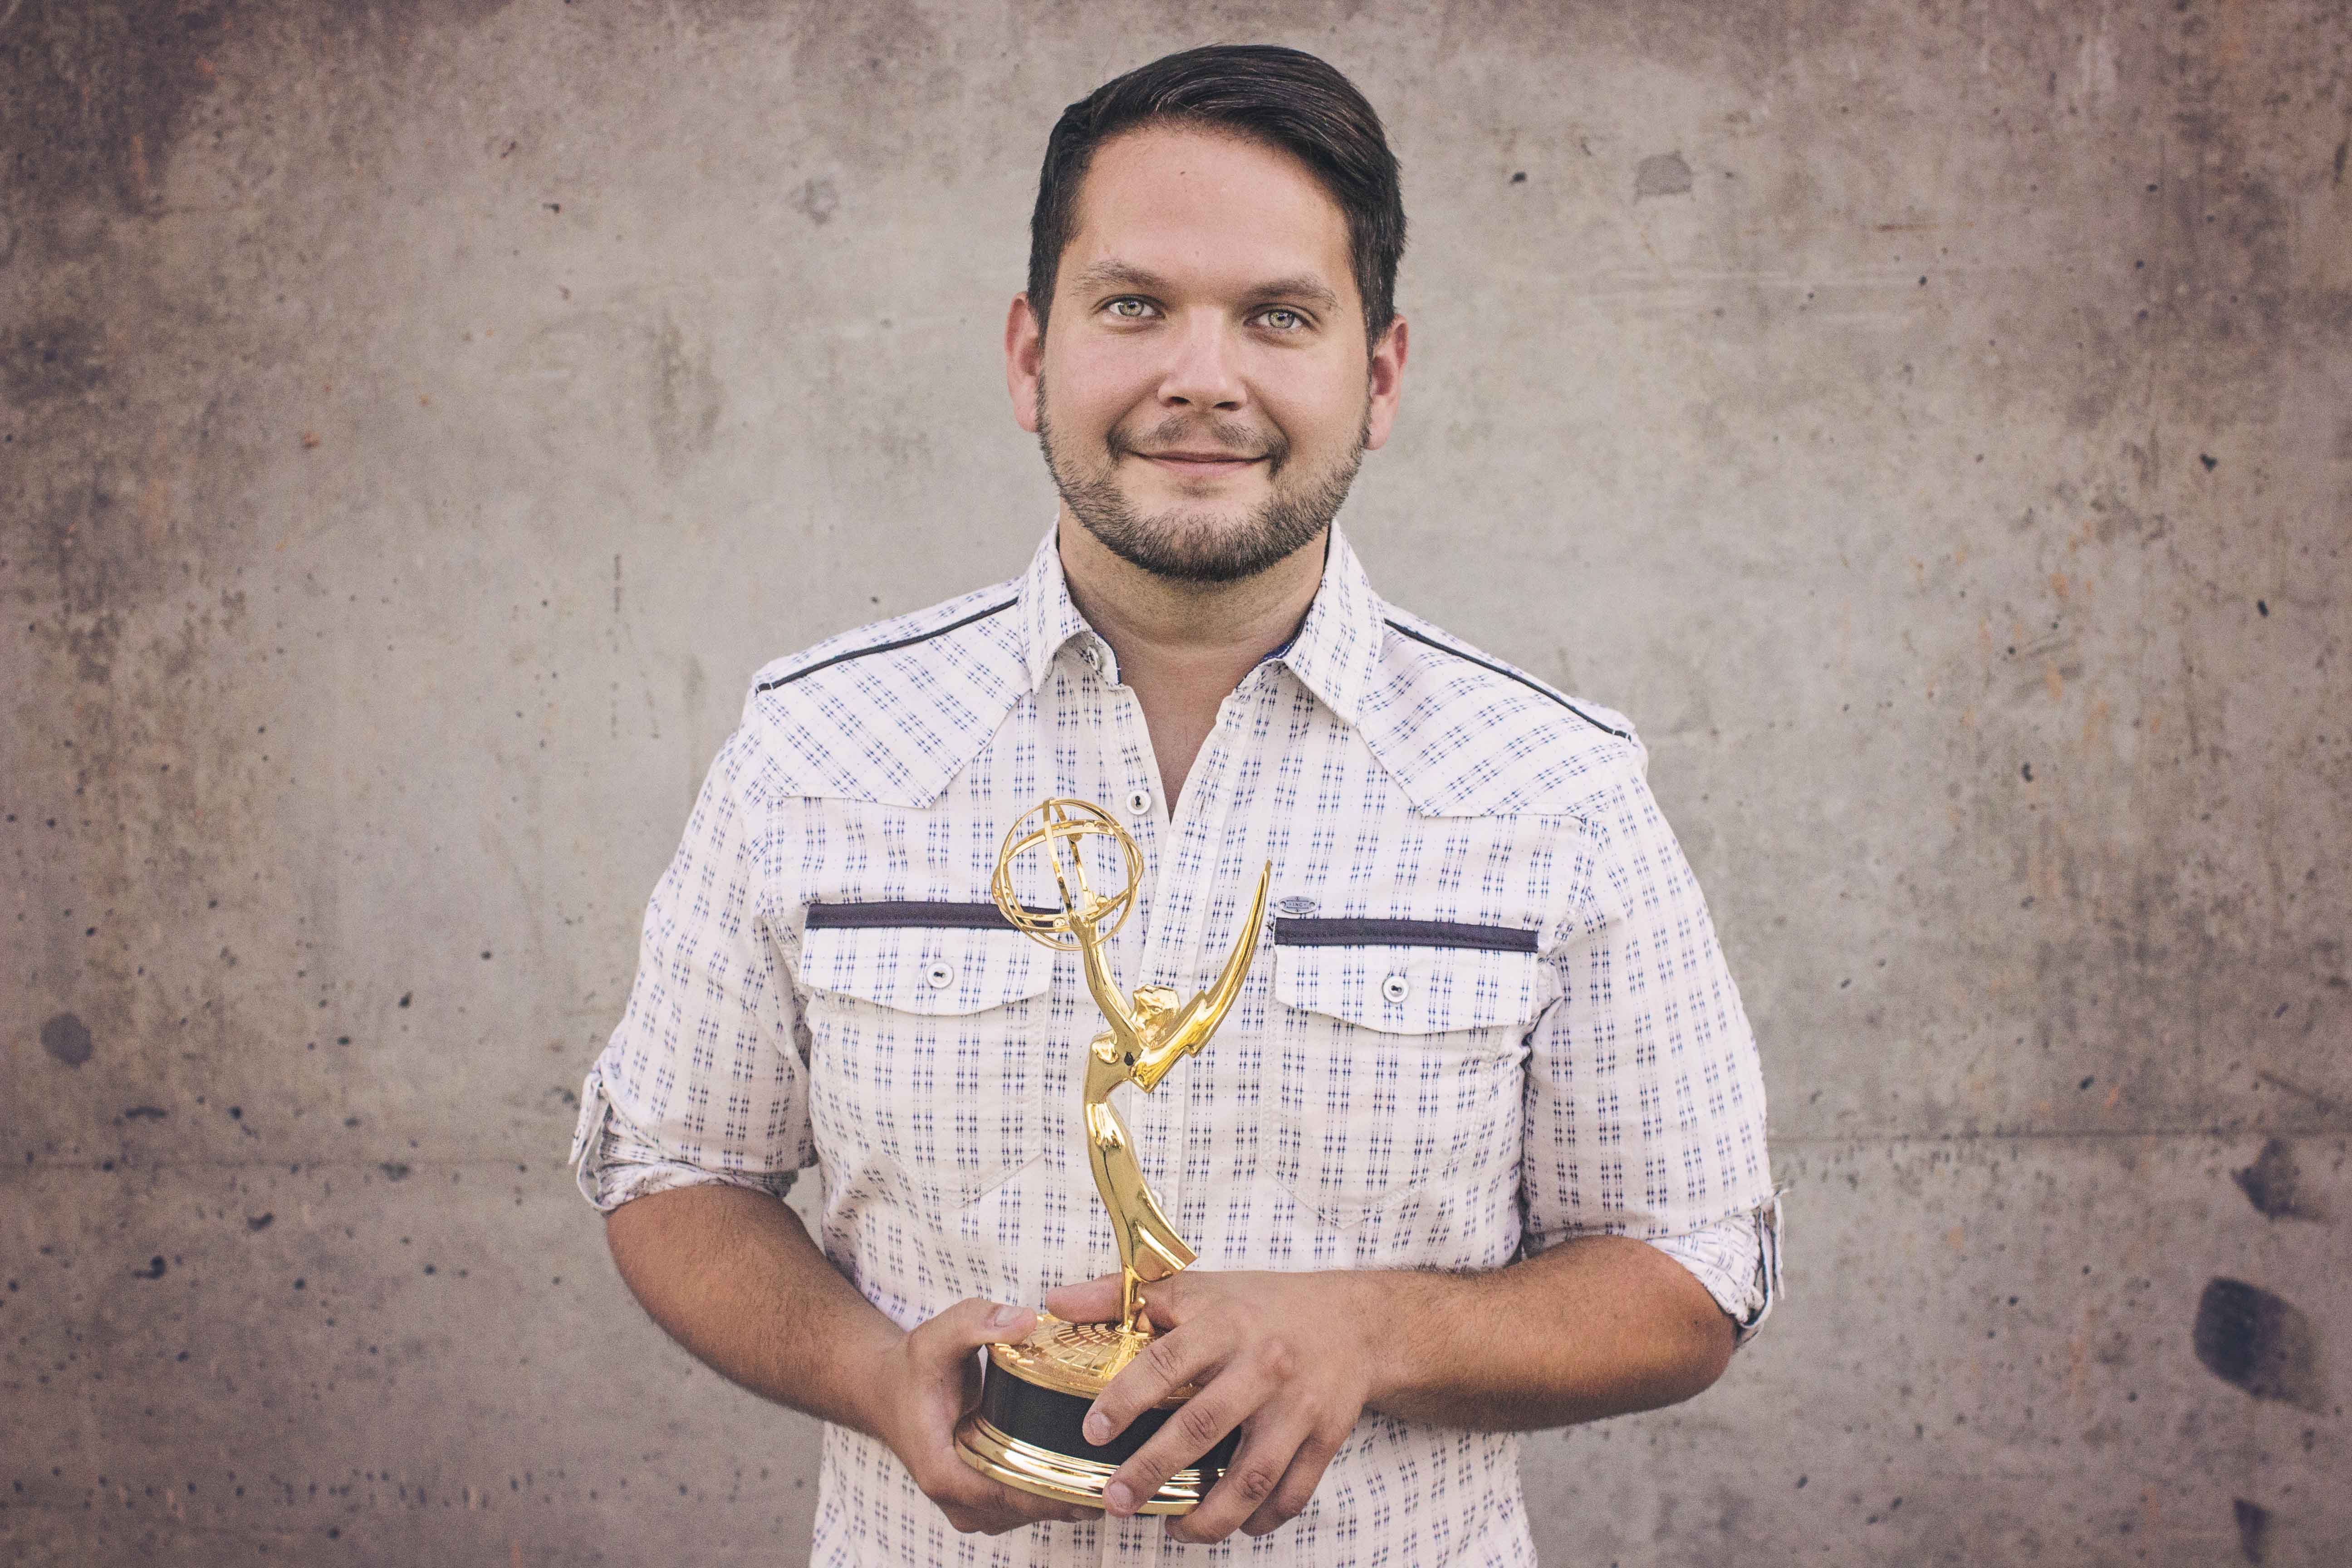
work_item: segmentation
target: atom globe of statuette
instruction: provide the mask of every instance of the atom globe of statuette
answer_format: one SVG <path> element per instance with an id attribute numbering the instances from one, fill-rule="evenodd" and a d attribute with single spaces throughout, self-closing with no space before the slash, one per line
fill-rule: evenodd
<path id="1" fill-rule="evenodd" d="M 1083 944 L 1077 928 L 1083 925 L 1099 941 L 1116 933 L 1131 912 L 1142 868 L 1141 854 L 1132 837 L 1098 805 L 1075 798 L 1056 797 L 1024 812 L 1007 831 L 992 870 L 991 891 L 999 910 L 1013 925 L 1040 943 L 1060 951 L 1078 951 Z M 1015 862 L 1032 853 L 1042 853 L 1047 860 L 1062 908 L 1055 911 L 1024 906 L 1013 888 Z M 1106 839 L 1118 846 L 1121 874 L 1115 892 L 1106 896 L 1095 890 L 1087 873 L 1083 846 L 1087 839 Z"/>

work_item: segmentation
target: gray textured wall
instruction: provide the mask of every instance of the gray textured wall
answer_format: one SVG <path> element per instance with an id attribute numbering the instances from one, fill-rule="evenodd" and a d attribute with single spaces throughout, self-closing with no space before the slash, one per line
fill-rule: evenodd
<path id="1" fill-rule="evenodd" d="M 1792 1186 L 1788 1303 L 1719 1387 L 1684 1409 L 1530 1440 L 1526 1472 L 1549 1562 L 2340 1563 L 2352 1530 L 2345 1406 L 2352 1325 L 2347 539 L 2352 539 L 2352 17 L 2336 3 L 1227 5 L 1176 26 L 1167 6 L 512 0 L 0 0 L 0 453 L 7 914 L 0 1039 L 0 1547 L 10 1563 L 793 1562 L 812 1508 L 813 1431 L 696 1369 L 634 1312 L 561 1165 L 575 1084 L 628 984 L 636 918 L 753 666 L 832 631 L 1014 572 L 1051 512 L 1041 465 L 1005 412 L 996 341 L 1050 116 L 1114 70 L 1206 37 L 1269 37 L 1326 52 L 1382 106 L 1407 171 L 1413 353 L 1400 437 L 1366 466 L 1349 526 L 1390 595 L 1641 722 L 1764 1039 L 1779 1171 Z"/>

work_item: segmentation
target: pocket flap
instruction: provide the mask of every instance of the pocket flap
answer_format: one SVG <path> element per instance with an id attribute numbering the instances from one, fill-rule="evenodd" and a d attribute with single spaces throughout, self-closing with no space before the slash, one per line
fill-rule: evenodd
<path id="1" fill-rule="evenodd" d="M 821 925 L 812 921 L 804 931 L 799 968 L 800 984 L 810 989 L 912 1014 L 939 1016 L 969 1015 L 1044 994 L 1051 985 L 1055 953 L 1008 927 L 988 930 L 934 925 Z"/>
<path id="2" fill-rule="evenodd" d="M 1421 1036 L 1533 1023 L 1541 1005 L 1539 963 L 1535 952 L 1400 944 L 1276 946 L 1276 994 L 1282 1004 L 1385 1034 Z"/>

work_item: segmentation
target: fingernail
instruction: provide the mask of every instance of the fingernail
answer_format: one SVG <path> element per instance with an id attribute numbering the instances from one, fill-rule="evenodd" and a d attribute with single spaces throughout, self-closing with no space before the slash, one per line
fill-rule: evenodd
<path id="1" fill-rule="evenodd" d="M 1008 1330 L 1033 1316 L 1028 1310 L 1011 1305 L 999 1306 L 991 1318 L 991 1326 L 998 1331 Z"/>
<path id="2" fill-rule="evenodd" d="M 1088 1442 L 1098 1447 L 1108 1443 L 1111 1436 L 1111 1427 L 1108 1418 L 1097 1411 L 1090 1411 L 1084 1420 L 1083 1432 Z"/>
<path id="3" fill-rule="evenodd" d="M 1135 1507 L 1134 1494 L 1125 1482 L 1114 1481 L 1106 1488 L 1105 1501 L 1109 1512 L 1123 1516 L 1131 1514 Z"/>

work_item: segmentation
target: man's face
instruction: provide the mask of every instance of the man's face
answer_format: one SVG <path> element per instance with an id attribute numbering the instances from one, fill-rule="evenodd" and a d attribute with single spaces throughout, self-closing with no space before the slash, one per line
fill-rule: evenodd
<path id="1" fill-rule="evenodd" d="M 1108 549 L 1143 570 L 1178 580 L 1217 583 L 1252 575 L 1318 539 L 1344 500 L 1363 450 L 1383 443 L 1392 419 L 1405 346 L 1400 321 L 1369 356 L 1343 212 L 1306 167 L 1291 155 L 1229 135 L 1190 128 L 1146 127 L 1097 147 L 1079 196 L 1077 230 L 1060 258 L 1049 328 L 1040 342 L 1034 316 L 1017 300 L 1008 327 L 1009 374 L 1021 425 L 1037 434 L 1066 506 Z"/>

